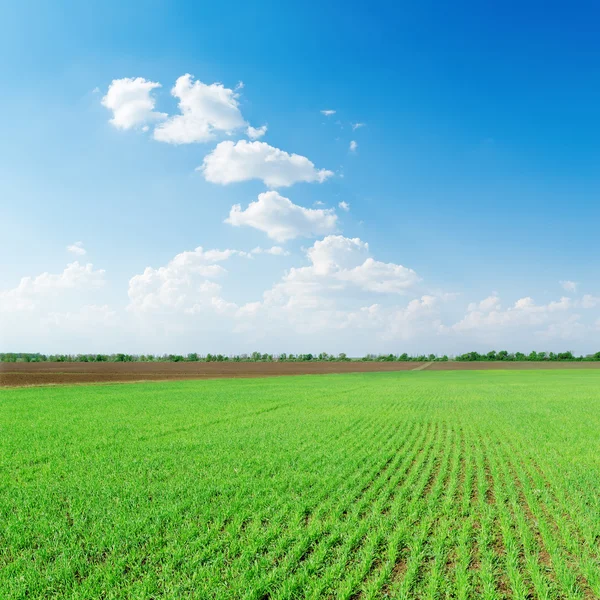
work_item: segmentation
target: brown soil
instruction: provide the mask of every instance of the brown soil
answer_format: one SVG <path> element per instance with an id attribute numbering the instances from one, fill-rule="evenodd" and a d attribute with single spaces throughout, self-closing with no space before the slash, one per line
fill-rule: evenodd
<path id="1" fill-rule="evenodd" d="M 425 370 L 432 371 L 461 370 L 507 370 L 552 369 L 596 369 L 600 368 L 600 361 L 566 362 L 533 362 L 521 361 L 461 362 L 450 362 L 434 362 Z"/>
<path id="2" fill-rule="evenodd" d="M 0 387 L 53 384 L 142 381 L 147 380 L 167 380 L 264 377 L 309 374 L 383 372 L 414 370 L 424 364 L 413 362 L 313 362 L 289 363 L 237 363 L 233 362 L 189 363 L 51 363 L 0 363 Z M 521 369 L 565 368 L 600 368 L 600 362 L 564 363 L 514 363 L 510 362 L 494 363 L 472 362 L 474 363 L 434 362 L 424 370 Z"/>

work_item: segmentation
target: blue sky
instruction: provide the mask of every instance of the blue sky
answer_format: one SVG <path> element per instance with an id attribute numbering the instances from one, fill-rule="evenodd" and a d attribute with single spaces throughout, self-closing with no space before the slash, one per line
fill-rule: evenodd
<path id="1" fill-rule="evenodd" d="M 3 350 L 110 351 L 344 351 L 355 353 L 390 351 L 460 352 L 475 348 L 596 350 L 600 321 L 597 230 L 600 219 L 599 71 L 598 10 L 591 2 L 572 7 L 534 3 L 487 7 L 477 3 L 383 5 L 302 3 L 292 9 L 284 3 L 232 3 L 210 6 L 181 2 L 32 3 L 4 6 L 0 39 L 2 89 L 0 108 L 5 120 L 0 141 L 0 235 L 7 251 L 0 272 L 0 345 Z M 306 157 L 317 171 L 332 171 L 324 180 L 271 186 L 261 179 L 217 183 L 196 169 L 223 142 L 242 142 Z M 242 126 L 226 131 L 208 119 L 211 139 L 158 140 L 155 131 L 182 112 L 170 89 L 187 73 L 208 87 L 220 82 L 236 104 L 239 121 L 257 128 L 267 124 L 265 135 L 252 141 Z M 162 84 L 148 92 L 159 118 L 140 117 L 115 127 L 113 110 L 103 102 L 111 84 L 129 78 Z M 236 226 L 225 222 L 234 204 L 244 211 L 263 193 L 276 194 L 279 216 L 296 233 L 283 241 L 272 236 L 280 225 L 262 202 Z M 191 267 L 172 265 L 175 256 L 199 248 L 237 251 L 218 260 L 196 253 Z M 278 254 L 243 254 L 276 246 Z M 66 250 L 78 240 L 86 252 Z M 76 260 L 81 269 L 65 270 Z M 324 223 L 335 214 L 335 226 Z"/>

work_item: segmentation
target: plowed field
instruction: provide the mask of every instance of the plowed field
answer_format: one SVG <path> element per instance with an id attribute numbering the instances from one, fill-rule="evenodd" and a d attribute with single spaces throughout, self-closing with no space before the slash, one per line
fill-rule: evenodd
<path id="1" fill-rule="evenodd" d="M 408 362 L 370 362 L 352 361 L 348 362 L 213 362 L 207 363 L 203 362 L 101 363 L 55 363 L 51 362 L 33 363 L 0 363 L 0 386 L 19 386 L 53 384 L 174 380 L 196 379 L 265 377 L 307 374 L 385 372 L 423 369 L 428 370 L 470 370 L 579 369 L 600 368 L 600 362 L 436 362 L 430 363 Z"/>

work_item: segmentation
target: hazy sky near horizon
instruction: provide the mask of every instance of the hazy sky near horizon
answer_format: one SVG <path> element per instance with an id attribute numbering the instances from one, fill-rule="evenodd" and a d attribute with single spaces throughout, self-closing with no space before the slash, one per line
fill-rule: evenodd
<path id="1" fill-rule="evenodd" d="M 600 351 L 600 201 L 600 40 L 596 32 L 600 9 L 592 2 L 573 5 L 532 2 L 484 6 L 479 2 L 361 3 L 261 3 L 109 2 L 6 3 L 0 21 L 3 132 L 0 138 L 0 237 L 4 248 L 0 280 L 0 350 L 60 352 L 341 352 L 463 352 L 473 349 Z"/>

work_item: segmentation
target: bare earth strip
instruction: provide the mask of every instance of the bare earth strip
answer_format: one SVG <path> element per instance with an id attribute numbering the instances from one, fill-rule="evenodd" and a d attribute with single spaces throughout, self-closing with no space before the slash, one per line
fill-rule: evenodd
<path id="1" fill-rule="evenodd" d="M 600 368 L 600 362 L 440 362 L 426 363 L 404 362 L 371 362 L 352 361 L 348 362 L 332 362 L 238 363 L 234 362 L 152 363 L 0 363 L 0 387 L 76 383 L 123 382 L 154 380 L 202 379 L 223 378 L 243 378 L 311 374 L 382 372 L 404 371 L 425 369 L 429 371 L 448 370 L 482 370 L 493 369 L 512 370 L 535 369 L 589 369 Z"/>
<path id="2" fill-rule="evenodd" d="M 424 370 L 428 368 L 435 363 L 431 362 L 427 362 L 425 363 L 418 363 L 420 364 L 411 370 L 414 371 L 419 371 Z"/>

